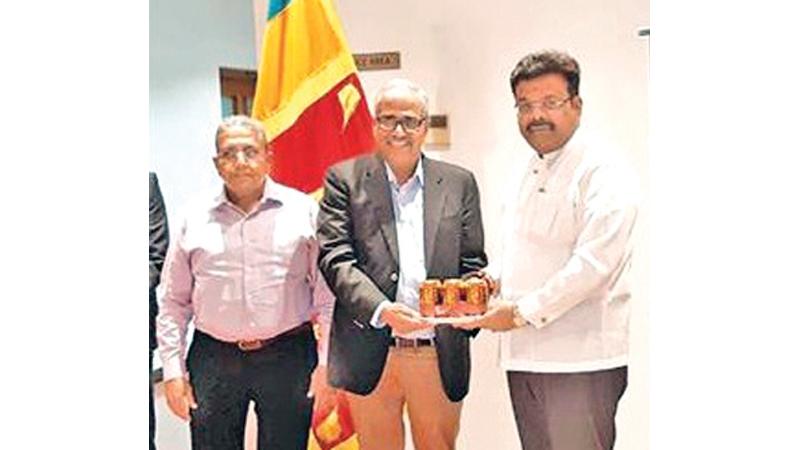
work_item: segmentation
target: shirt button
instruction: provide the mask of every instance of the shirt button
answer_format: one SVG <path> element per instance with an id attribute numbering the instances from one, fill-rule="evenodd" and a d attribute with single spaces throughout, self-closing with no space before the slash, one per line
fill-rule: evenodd
<path id="1" fill-rule="evenodd" d="M 538 190 L 538 192 L 543 193 L 545 192 L 545 188 L 544 187 L 540 187 Z"/>
<path id="2" fill-rule="evenodd" d="M 393 272 L 392 274 L 391 272 L 390 278 L 392 282 L 397 282 L 398 278 L 398 277 L 397 273 Z"/>
<path id="3" fill-rule="evenodd" d="M 547 318 L 546 317 L 542 317 L 540 320 L 541 324 L 545 324 L 547 322 Z"/>
<path id="4" fill-rule="evenodd" d="M 538 169 L 537 169 L 533 170 L 533 172 L 534 174 L 538 174 L 539 173 Z"/>

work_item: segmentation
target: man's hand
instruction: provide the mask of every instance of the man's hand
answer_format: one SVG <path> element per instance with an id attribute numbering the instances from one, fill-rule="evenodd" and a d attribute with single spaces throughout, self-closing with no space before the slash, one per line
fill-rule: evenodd
<path id="1" fill-rule="evenodd" d="M 313 411 L 326 411 L 336 403 L 336 390 L 328 384 L 327 377 L 327 367 L 325 366 L 318 365 L 312 374 L 308 396 L 310 397 L 314 396 L 314 402 Z"/>
<path id="2" fill-rule="evenodd" d="M 380 320 L 390 326 L 396 333 L 404 334 L 431 327 L 431 324 L 426 321 L 418 312 L 405 305 L 398 303 L 392 303 L 384 308 L 381 312 Z"/>
<path id="3" fill-rule="evenodd" d="M 185 421 L 190 421 L 189 409 L 196 409 L 197 405 L 193 395 L 193 391 L 190 382 L 184 377 L 167 380 L 165 383 L 165 393 L 170 410 L 177 416 Z"/>
<path id="4" fill-rule="evenodd" d="M 500 280 L 496 280 L 483 271 L 473 271 L 475 272 L 470 272 L 463 275 L 461 279 L 479 278 L 486 282 L 488 287 L 490 296 L 495 296 L 499 294 L 500 288 Z"/>
<path id="5" fill-rule="evenodd" d="M 482 328 L 494 331 L 506 331 L 516 328 L 513 318 L 513 311 L 514 303 L 504 300 L 499 300 L 490 304 L 489 309 L 482 315 L 472 318 L 459 321 L 452 326 L 463 329 L 469 329 Z"/>

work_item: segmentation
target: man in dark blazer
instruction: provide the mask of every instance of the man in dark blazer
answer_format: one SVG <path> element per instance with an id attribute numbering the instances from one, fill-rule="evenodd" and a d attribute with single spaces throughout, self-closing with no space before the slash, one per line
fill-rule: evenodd
<path id="1" fill-rule="evenodd" d="M 418 285 L 425 279 L 457 278 L 483 268 L 488 263 L 483 246 L 483 232 L 478 189 L 473 175 L 465 169 L 424 157 L 420 151 L 427 132 L 427 96 L 422 89 L 407 80 L 393 80 L 380 88 L 375 99 L 375 153 L 339 163 L 327 171 L 318 223 L 321 272 L 337 298 L 333 317 L 328 374 L 332 385 L 347 391 L 361 450 L 400 450 L 404 448 L 403 406 L 407 407 L 416 449 L 455 449 L 462 400 L 468 392 L 470 369 L 469 334 L 448 325 L 433 325 L 419 314 Z"/>
<path id="2" fill-rule="evenodd" d="M 155 418 L 153 400 L 152 371 L 152 362 L 153 352 L 157 345 L 155 334 L 155 321 L 158 311 L 156 292 L 169 240 L 167 218 L 163 198 L 156 174 L 150 171 L 149 176 L 149 315 L 149 357 L 150 387 L 149 406 L 150 410 L 149 429 L 150 449 L 155 449 Z"/>

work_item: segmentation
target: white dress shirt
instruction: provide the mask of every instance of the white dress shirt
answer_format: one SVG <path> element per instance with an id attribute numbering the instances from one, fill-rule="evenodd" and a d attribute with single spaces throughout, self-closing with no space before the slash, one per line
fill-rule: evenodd
<path id="1" fill-rule="evenodd" d="M 620 367 L 628 364 L 629 276 L 632 232 L 637 213 L 638 189 L 634 176 L 620 160 L 597 145 L 589 145 L 577 131 L 562 149 L 540 156 L 535 151 L 523 173 L 511 183 L 504 214 L 503 251 L 498 265 L 491 269 L 501 280 L 501 297 L 518 303 L 520 314 L 531 324 L 501 335 L 500 360 L 504 370 L 539 372 L 586 372 Z"/>
<path id="2" fill-rule="evenodd" d="M 396 292 L 395 301 L 403 304 L 419 312 L 419 286 L 427 277 L 425 262 L 423 193 L 424 181 L 421 157 L 413 174 L 403 185 L 399 185 L 396 177 L 388 164 L 385 164 L 386 171 L 391 193 L 397 238 L 399 265 L 398 287 Z M 394 335 L 406 338 L 433 338 L 435 334 L 433 328 L 429 328 L 405 334 L 394 333 Z M 379 328 L 386 325 L 379 320 L 382 311 L 390 302 L 384 301 L 376 310 L 371 321 L 371 326 Z"/>

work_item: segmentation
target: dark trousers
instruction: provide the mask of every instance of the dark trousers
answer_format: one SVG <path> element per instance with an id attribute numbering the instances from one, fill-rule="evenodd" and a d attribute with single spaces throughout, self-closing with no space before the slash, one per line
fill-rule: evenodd
<path id="1" fill-rule="evenodd" d="M 603 371 L 574 373 L 548 373 L 508 372 L 507 376 L 515 418 L 523 450 L 613 450 L 615 438 L 615 416 L 618 403 L 627 386 L 627 366 Z"/>
<path id="2" fill-rule="evenodd" d="M 149 351 L 149 446 L 150 450 L 156 450 L 155 441 L 155 415 L 154 409 L 153 388 L 152 373 L 153 351 L 152 347 Z"/>
<path id="3" fill-rule="evenodd" d="M 245 352 L 232 344 L 219 341 L 204 333 L 196 330 L 187 358 L 187 366 L 198 408 L 191 411 L 191 440 L 193 450 L 244 450 L 245 422 L 250 401 L 254 401 L 258 427 L 258 450 L 301 450 L 307 447 L 313 400 L 307 397 L 311 374 L 317 364 L 316 342 L 310 325 L 299 331 L 282 335 L 259 350 Z"/>

